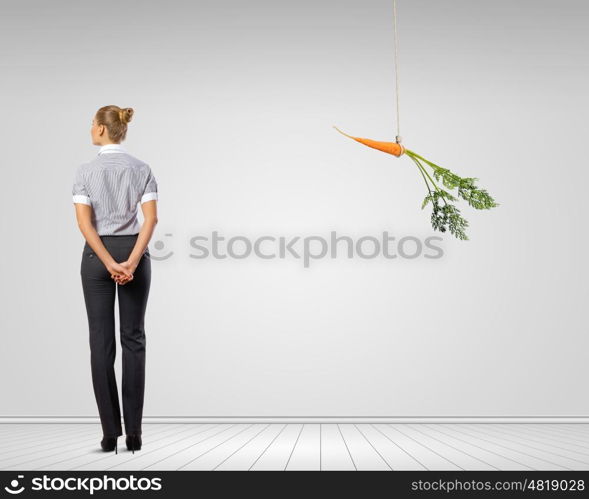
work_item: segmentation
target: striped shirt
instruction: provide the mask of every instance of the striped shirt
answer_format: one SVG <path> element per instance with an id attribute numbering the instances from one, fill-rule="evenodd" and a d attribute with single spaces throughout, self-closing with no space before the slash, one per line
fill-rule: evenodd
<path id="1" fill-rule="evenodd" d="M 86 163 L 80 164 L 76 169 L 72 191 L 73 202 L 89 205 L 93 208 L 92 223 L 99 235 L 133 235 L 139 233 L 140 225 L 137 217 L 138 211 L 138 204 L 158 199 L 158 189 L 156 180 L 149 165 L 129 154 L 121 144 L 107 144 L 101 147 L 96 158 Z"/>

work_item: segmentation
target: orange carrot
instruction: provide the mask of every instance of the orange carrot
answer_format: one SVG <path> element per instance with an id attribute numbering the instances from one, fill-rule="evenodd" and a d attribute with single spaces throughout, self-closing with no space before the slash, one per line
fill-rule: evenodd
<path id="1" fill-rule="evenodd" d="M 334 127 L 336 130 L 344 135 L 353 139 L 365 145 L 396 156 L 398 157 L 405 153 L 405 147 L 398 143 L 394 142 L 390 142 L 376 141 L 371 139 L 356 137 L 347 134 L 338 129 L 335 125 Z"/>

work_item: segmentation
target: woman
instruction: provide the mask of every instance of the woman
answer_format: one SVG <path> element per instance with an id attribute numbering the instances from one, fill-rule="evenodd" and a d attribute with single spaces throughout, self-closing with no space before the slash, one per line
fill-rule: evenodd
<path id="1" fill-rule="evenodd" d="M 127 449 L 134 451 L 141 449 L 141 426 L 144 398 L 146 342 L 144 320 L 151 279 L 151 263 L 148 245 L 157 223 L 157 184 L 149 165 L 133 156 L 119 143 L 126 138 L 127 126 L 133 115 L 133 109 L 109 105 L 99 109 L 93 118 L 91 132 L 92 144 L 101 146 L 96 157 L 89 162 L 79 165 L 76 171 L 72 191 L 78 225 L 86 241 L 82 252 L 81 279 L 88 320 L 92 382 L 101 422 L 103 435 L 101 446 L 104 451 L 117 451 L 117 437 L 122 435 L 121 418 L 114 366 L 116 347 L 114 305 L 118 288 L 120 335 L 122 350 L 122 400 Z M 140 226 L 137 217 L 139 203 L 142 209 L 144 221 Z"/>

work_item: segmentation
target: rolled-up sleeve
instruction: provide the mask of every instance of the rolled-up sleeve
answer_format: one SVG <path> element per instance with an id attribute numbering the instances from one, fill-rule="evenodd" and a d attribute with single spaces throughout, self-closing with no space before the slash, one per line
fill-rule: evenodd
<path id="1" fill-rule="evenodd" d="M 91 203 L 84 179 L 80 165 L 76 170 L 74 177 L 73 187 L 72 189 L 73 203 L 79 203 L 89 205 L 91 206 Z"/>
<path id="2" fill-rule="evenodd" d="M 145 179 L 145 184 L 143 188 L 141 197 L 140 202 L 142 204 L 148 201 L 157 200 L 158 198 L 158 189 L 157 182 L 150 168 L 149 167 L 146 181 Z"/>

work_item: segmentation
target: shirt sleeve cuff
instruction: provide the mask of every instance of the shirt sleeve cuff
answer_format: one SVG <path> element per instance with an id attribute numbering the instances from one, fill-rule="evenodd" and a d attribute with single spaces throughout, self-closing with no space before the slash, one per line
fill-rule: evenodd
<path id="1" fill-rule="evenodd" d="M 159 199 L 158 198 L 157 192 L 151 192 L 144 194 L 141 199 L 140 202 L 142 204 L 148 201 L 155 200 Z"/>
<path id="2" fill-rule="evenodd" d="M 91 204 L 89 197 L 84 195 L 73 195 L 73 203 L 79 203 L 88 205 L 92 205 Z"/>

